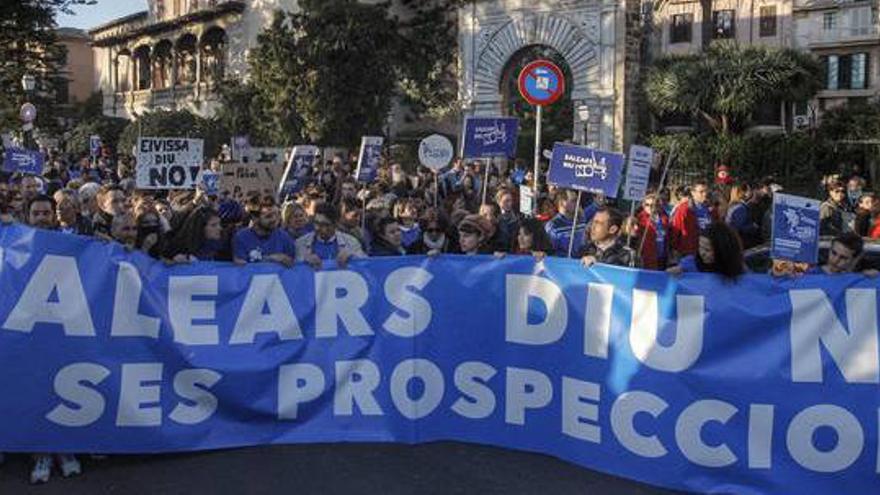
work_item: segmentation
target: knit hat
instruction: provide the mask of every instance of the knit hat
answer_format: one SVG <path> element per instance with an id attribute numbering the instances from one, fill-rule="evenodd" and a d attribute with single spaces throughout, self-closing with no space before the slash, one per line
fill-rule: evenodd
<path id="1" fill-rule="evenodd" d="M 469 214 L 459 223 L 458 228 L 459 230 L 467 226 L 479 231 L 483 235 L 484 239 L 488 239 L 493 236 L 495 229 L 491 222 L 487 219 L 477 214 Z"/>

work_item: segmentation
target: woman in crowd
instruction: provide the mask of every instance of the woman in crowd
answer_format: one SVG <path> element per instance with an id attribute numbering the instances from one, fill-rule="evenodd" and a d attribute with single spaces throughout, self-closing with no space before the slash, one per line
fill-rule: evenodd
<path id="1" fill-rule="evenodd" d="M 137 236 L 134 247 L 157 259 L 161 257 L 164 247 L 161 223 L 159 214 L 153 209 L 149 209 L 140 213 L 137 217 L 136 221 L 137 231 Z"/>
<path id="2" fill-rule="evenodd" d="M 522 219 L 520 224 L 510 246 L 510 253 L 517 255 L 532 255 L 539 259 L 543 259 L 552 248 L 549 238 L 541 222 L 531 217 L 527 217 Z"/>
<path id="3" fill-rule="evenodd" d="M 667 272 L 676 275 L 687 272 L 717 273 L 729 281 L 733 281 L 745 273 L 742 244 L 735 230 L 723 223 L 715 222 L 699 235 L 697 254 L 683 257 L 678 265 L 668 269 Z"/>
<path id="4" fill-rule="evenodd" d="M 450 244 L 449 236 L 447 234 L 448 227 L 444 221 L 436 214 L 428 214 L 423 222 L 422 235 L 419 241 L 412 246 L 411 254 L 418 254 L 435 255 L 449 252 Z"/>
<path id="5" fill-rule="evenodd" d="M 760 239 L 760 230 L 757 224 L 753 221 L 751 213 L 748 205 L 752 196 L 752 189 L 748 184 L 742 183 L 737 183 L 732 186 L 730 190 L 730 199 L 725 217 L 726 223 L 734 229 L 743 241 L 744 248 L 748 249 L 758 244 Z"/>
<path id="6" fill-rule="evenodd" d="M 419 211 L 416 204 L 412 200 L 404 199 L 397 202 L 394 209 L 395 213 L 394 217 L 398 220 L 402 238 L 402 246 L 407 249 L 419 240 L 421 234 L 421 230 L 417 221 L 419 217 Z"/>
<path id="7" fill-rule="evenodd" d="M 218 213 L 210 207 L 201 207 L 192 211 L 184 220 L 181 227 L 166 248 L 165 256 L 168 260 L 179 263 L 210 260 L 218 260 L 218 254 L 225 250 L 223 241 L 221 219 Z"/>
<path id="8" fill-rule="evenodd" d="M 298 238 L 314 231 L 314 226 L 311 222 L 309 217 L 304 207 L 298 203 L 292 202 L 286 202 L 283 206 L 281 215 L 282 217 L 282 224 L 287 232 L 294 241 Z"/>
<path id="9" fill-rule="evenodd" d="M 408 254 L 406 249 L 402 243 L 402 235 L 401 226 L 397 219 L 390 217 L 384 217 L 377 220 L 375 224 L 369 256 L 373 257 L 402 256 Z"/>
<path id="10" fill-rule="evenodd" d="M 637 247 L 643 268 L 661 270 L 665 269 L 669 260 L 669 245 L 668 241 L 669 223 L 669 217 L 663 208 L 659 197 L 655 192 L 645 196 L 642 202 L 642 209 L 637 215 L 638 230 L 640 234 Z"/>

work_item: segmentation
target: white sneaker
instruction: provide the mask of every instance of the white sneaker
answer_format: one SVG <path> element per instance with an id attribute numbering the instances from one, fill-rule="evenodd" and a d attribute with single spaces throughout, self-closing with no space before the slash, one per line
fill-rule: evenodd
<path id="1" fill-rule="evenodd" d="M 34 461 L 35 463 L 30 475 L 30 480 L 31 484 L 36 484 L 47 483 L 50 478 L 53 465 L 53 460 L 51 455 L 34 455 Z"/>
<path id="2" fill-rule="evenodd" d="M 57 458 L 63 477 L 67 478 L 76 475 L 82 474 L 82 470 L 81 465 L 75 456 L 71 454 L 59 454 Z"/>

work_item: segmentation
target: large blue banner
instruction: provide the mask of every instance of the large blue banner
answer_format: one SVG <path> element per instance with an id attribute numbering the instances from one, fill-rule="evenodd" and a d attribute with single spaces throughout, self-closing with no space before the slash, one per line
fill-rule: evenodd
<path id="1" fill-rule="evenodd" d="M 207 263 L 170 267 L 107 243 L 15 226 L 0 227 L 0 359 L 4 363 L 0 381 L 0 451 L 120 453 L 177 451 L 292 442 L 460 440 L 550 454 L 590 468 L 670 488 L 701 492 L 751 494 L 864 494 L 880 492 L 877 438 L 880 406 L 876 281 L 857 276 L 807 276 L 791 280 L 750 274 L 734 284 L 701 273 L 674 278 L 662 273 L 607 267 L 582 268 L 576 261 L 551 259 L 537 265 L 531 257 L 409 257 L 354 261 L 344 270 L 258 264 L 245 267 Z"/>
<path id="2" fill-rule="evenodd" d="M 464 158 L 482 158 L 503 157 L 512 158 L 516 156 L 516 149 L 519 127 L 519 121 L 516 117 L 466 118 L 464 132 Z"/>

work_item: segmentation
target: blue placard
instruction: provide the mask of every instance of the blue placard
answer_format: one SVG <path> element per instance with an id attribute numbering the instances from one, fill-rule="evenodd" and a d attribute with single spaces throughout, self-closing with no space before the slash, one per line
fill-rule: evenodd
<path id="1" fill-rule="evenodd" d="M 814 264 L 818 263 L 820 212 L 820 202 L 814 199 L 779 193 L 773 193 L 773 219 L 771 249 L 771 258 Z"/>
<path id="2" fill-rule="evenodd" d="M 519 119 L 508 117 L 501 117 L 497 118 L 466 118 L 464 138 L 465 144 L 463 157 L 468 158 L 480 158 L 501 157 L 514 158 L 516 154 L 516 149 L 519 125 Z"/>
<path id="3" fill-rule="evenodd" d="M 4 155 L 3 170 L 10 173 L 17 173 L 15 172 L 37 175 L 42 173 L 44 165 L 44 157 L 38 150 L 30 150 L 14 147 L 6 148 Z"/>
<path id="4" fill-rule="evenodd" d="M 215 195 L 219 194 L 219 174 L 211 170 L 201 170 L 198 183 L 198 188 L 208 195 Z"/>
<path id="5" fill-rule="evenodd" d="M 100 136 L 96 135 L 91 135 L 89 139 L 90 157 L 94 159 L 100 156 L 100 150 L 102 142 Z"/>
<path id="6" fill-rule="evenodd" d="M 550 454 L 595 470 L 677 490 L 744 495 L 878 494 L 877 458 L 880 369 L 876 315 L 878 279 L 857 275 L 809 275 L 793 280 L 750 274 L 733 280 L 702 273 L 673 277 L 663 273 L 605 266 L 581 267 L 579 261 L 549 257 L 538 266 L 532 256 L 414 256 L 353 260 L 342 270 L 330 261 L 320 271 L 299 263 L 290 269 L 277 264 L 198 263 L 170 266 L 114 243 L 0 223 L 0 404 L 0 450 L 7 452 L 156 453 L 283 443 L 466 441 Z"/>
<path id="7" fill-rule="evenodd" d="M 625 158 L 622 154 L 601 151 L 582 146 L 560 143 L 555 143 L 548 176 L 548 182 L 559 187 L 594 193 L 602 193 L 611 198 L 615 198 L 620 184 Z"/>
<path id="8" fill-rule="evenodd" d="M 311 179 L 313 175 L 313 171 L 319 156 L 320 150 L 316 146 L 304 145 L 294 147 L 289 157 L 286 169 L 279 185 L 279 199 L 284 200 L 289 196 L 297 193 L 302 190 Z"/>
<path id="9" fill-rule="evenodd" d="M 381 160 L 382 147 L 384 142 L 384 138 L 375 136 L 364 136 L 362 140 L 357 169 L 355 175 L 358 181 L 367 183 L 372 182 L 377 178 L 379 165 Z"/>

